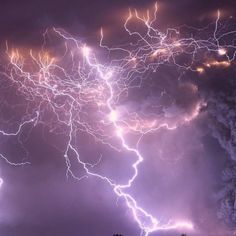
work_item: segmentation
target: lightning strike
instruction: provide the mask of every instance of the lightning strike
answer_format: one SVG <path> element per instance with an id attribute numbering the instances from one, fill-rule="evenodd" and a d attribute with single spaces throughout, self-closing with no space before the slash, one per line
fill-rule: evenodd
<path id="1" fill-rule="evenodd" d="M 147 236 L 156 231 L 162 230 L 183 229 L 194 230 L 194 224 L 189 220 L 162 222 L 155 216 L 140 205 L 132 194 L 128 193 L 140 173 L 139 168 L 145 159 L 138 147 L 144 135 L 155 132 L 162 128 L 172 131 L 181 125 L 191 121 L 199 115 L 200 105 L 198 105 L 191 115 L 181 117 L 181 121 L 171 125 L 166 121 L 151 118 L 146 120 L 137 112 L 131 112 L 127 109 L 126 115 L 122 116 L 118 113 L 120 95 L 134 87 L 140 87 L 144 74 L 150 70 L 154 72 L 163 64 L 173 65 L 180 70 L 189 70 L 202 74 L 206 70 L 202 67 L 196 67 L 197 57 L 203 50 L 213 54 L 217 51 L 220 56 L 227 55 L 227 45 L 222 48 L 220 44 L 220 39 L 229 33 L 218 35 L 220 15 L 219 11 L 212 34 L 213 40 L 194 39 L 191 35 L 186 37 L 182 36 L 179 29 L 168 29 L 165 33 L 155 27 L 157 4 L 155 4 L 154 14 L 147 11 L 146 15 L 141 17 L 137 10 L 130 12 L 124 24 L 124 28 L 131 38 L 132 45 L 111 48 L 103 44 L 104 36 L 102 29 L 101 34 L 100 46 L 111 53 L 122 52 L 126 54 L 119 59 L 115 59 L 108 63 L 101 63 L 96 57 L 94 51 L 62 30 L 54 28 L 52 32 L 65 41 L 66 45 L 65 55 L 56 59 L 45 52 L 36 53 L 32 51 L 27 55 L 23 55 L 17 50 L 11 51 L 7 48 L 9 64 L 8 71 L 3 73 L 7 79 L 12 82 L 25 97 L 28 107 L 33 106 L 33 108 L 26 117 L 33 117 L 22 120 L 15 132 L 7 132 L 0 129 L 0 136 L 18 136 L 27 125 L 31 124 L 35 126 L 39 123 L 46 123 L 52 131 L 63 127 L 67 130 L 65 135 L 68 139 L 65 145 L 64 156 L 67 169 L 66 174 L 78 180 L 89 177 L 97 178 L 109 185 L 116 196 L 124 200 L 126 206 L 130 211 L 140 230 L 140 235 Z M 95 164 L 85 162 L 79 153 L 79 149 L 75 144 L 76 135 L 82 131 L 89 135 L 103 145 L 107 145 L 114 150 L 124 151 L 133 154 L 136 158 L 132 165 L 131 177 L 127 179 L 125 183 L 121 183 L 95 172 L 93 168 Z M 76 156 L 77 161 L 83 168 L 84 172 L 83 176 L 78 176 L 72 169 L 71 153 Z M 128 27 L 132 18 L 146 27 L 146 33 L 134 31 Z M 208 62 L 209 66 L 230 66 L 230 61 L 234 60 L 235 54 L 228 60 L 220 62 L 216 61 Z M 49 109 L 53 113 L 55 122 L 49 123 L 43 119 L 44 113 Z M 128 132 L 139 136 L 136 145 L 129 145 Z M 186 63 L 179 63 L 176 57 L 183 54 L 190 55 L 190 61 Z M 70 69 L 62 66 L 64 58 L 70 61 Z M 140 77 L 141 82 L 137 85 L 131 84 Z M 5 157 L 1 155 L 4 160 L 13 165 L 18 165 L 11 162 Z M 79 53 L 76 58 L 73 53 L 75 48 Z M 111 141 L 114 136 L 118 139 L 116 143 Z M 30 62 L 33 67 L 26 67 Z M 4 181 L 0 179 L 0 186 Z M 139 39 L 133 39 L 132 35 Z M 130 66 L 131 62 L 136 66 Z M 27 164 L 27 162 L 18 164 Z"/>

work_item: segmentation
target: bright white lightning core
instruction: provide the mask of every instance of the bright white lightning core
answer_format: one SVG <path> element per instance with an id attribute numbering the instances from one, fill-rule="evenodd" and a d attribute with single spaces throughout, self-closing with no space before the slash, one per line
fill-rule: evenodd
<path id="1" fill-rule="evenodd" d="M 85 46 L 82 47 L 82 50 L 84 57 L 88 58 L 86 57 L 88 57 L 90 52 L 90 48 L 85 45 Z"/>
<path id="2" fill-rule="evenodd" d="M 139 173 L 139 166 L 145 160 L 139 150 L 138 145 L 144 135 L 164 127 L 169 130 L 174 129 L 184 123 L 189 122 L 198 116 L 200 108 L 198 103 L 193 113 L 182 117 L 176 122 L 164 120 L 157 117 L 144 117 L 138 113 L 124 109 L 120 115 L 119 108 L 120 98 L 127 96 L 129 90 L 140 85 L 145 78 L 145 73 L 149 71 L 155 72 L 160 65 L 167 64 L 174 66 L 180 70 L 190 70 L 196 72 L 203 73 L 206 67 L 221 66 L 226 63 L 231 64 L 235 57 L 235 47 L 232 42 L 221 47 L 221 42 L 225 36 L 236 34 L 236 31 L 225 32 L 221 27 L 221 34 L 218 35 L 220 14 L 214 24 L 212 35 L 206 39 L 194 39 L 191 35 L 186 37 L 181 36 L 180 29 L 169 29 L 163 33 L 155 27 L 157 4 L 152 15 L 148 10 L 146 17 L 140 17 L 137 11 L 130 13 L 124 25 L 125 29 L 131 38 L 131 43 L 113 48 L 103 45 L 104 36 L 101 30 L 101 37 L 100 46 L 108 50 L 110 54 L 118 53 L 118 59 L 112 59 L 110 63 L 101 63 L 97 58 L 93 49 L 87 46 L 60 29 L 53 29 L 51 33 L 62 40 L 65 46 L 58 51 L 62 54 L 53 56 L 45 50 L 45 42 L 40 52 L 29 51 L 29 53 L 20 52 L 20 50 L 10 50 L 7 45 L 8 66 L 3 74 L 8 82 L 10 82 L 25 99 L 26 114 L 19 123 L 17 131 L 11 133 L 0 129 L 0 135 L 5 136 L 13 135 L 17 136 L 21 133 L 25 126 L 31 124 L 35 126 L 40 123 L 46 125 L 49 129 L 67 137 L 64 153 L 65 160 L 67 167 L 67 175 L 79 180 L 85 177 L 95 177 L 107 183 L 118 197 L 123 199 L 127 207 L 131 212 L 141 231 L 141 235 L 147 236 L 151 233 L 160 230 L 185 229 L 194 230 L 193 222 L 173 220 L 164 223 L 141 206 L 127 190 L 131 188 Z M 82 132 L 86 133 L 102 144 L 107 145 L 115 151 L 125 151 L 135 155 L 136 159 L 132 164 L 132 173 L 125 183 L 120 183 L 98 173 L 94 172 L 93 165 L 84 161 L 76 144 L 76 136 Z M 78 162 L 83 168 L 85 174 L 81 178 L 72 169 L 72 156 L 76 156 Z M 131 19 L 147 28 L 145 32 L 132 31 L 129 27 Z M 130 145 L 127 137 L 130 132 L 139 137 L 136 145 Z M 177 58 L 181 56 L 188 56 L 188 63 L 181 64 Z M 213 56 L 218 53 L 225 61 L 213 61 Z M 45 115 L 48 111 L 52 115 L 50 122 Z M 0 154 L 2 158 L 10 164 L 17 165 L 11 162 L 4 156 Z M 212 57 L 211 61 L 204 61 L 207 56 L 201 52 L 207 53 L 208 57 Z M 43 34 L 46 43 L 47 34 Z M 198 59 L 200 54 L 202 59 Z"/>
<path id="3" fill-rule="evenodd" d="M 109 118 L 111 122 L 116 122 L 118 119 L 118 115 L 116 111 L 112 110 L 110 114 L 109 113 Z"/>
<path id="4" fill-rule="evenodd" d="M 218 54 L 222 56 L 227 54 L 227 52 L 224 48 L 221 48 L 218 50 Z"/>

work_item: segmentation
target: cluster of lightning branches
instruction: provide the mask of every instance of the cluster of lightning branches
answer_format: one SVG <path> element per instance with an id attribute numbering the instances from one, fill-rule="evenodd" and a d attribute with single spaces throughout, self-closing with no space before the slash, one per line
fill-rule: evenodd
<path id="1" fill-rule="evenodd" d="M 129 43 L 115 47 L 110 47 L 105 44 L 103 30 L 101 34 L 100 47 L 109 52 L 109 56 L 116 55 L 115 58 L 103 63 L 98 59 L 94 50 L 83 42 L 73 37 L 63 30 L 55 28 L 46 31 L 44 35 L 44 42 L 40 50 L 23 50 L 10 48 L 7 43 L 6 50 L 7 59 L 2 67 L 1 89 L 14 88 L 24 101 L 20 101 L 24 106 L 24 115 L 11 126 L 12 131 L 1 129 L 0 135 L 5 137 L 10 136 L 17 136 L 20 143 L 25 129 L 29 130 L 28 126 L 45 125 L 53 133 L 64 135 L 67 139 L 64 151 L 65 162 L 67 167 L 67 174 L 78 180 L 90 177 L 95 177 L 107 183 L 118 197 L 124 200 L 127 207 L 131 212 L 141 231 L 140 235 L 147 236 L 154 231 L 180 228 L 193 229 L 193 224 L 189 221 L 174 221 L 162 222 L 142 207 L 128 191 L 132 186 L 139 173 L 139 167 L 144 159 L 139 150 L 139 143 L 146 134 L 155 132 L 161 128 L 165 128 L 170 130 L 175 129 L 180 125 L 193 119 L 198 115 L 201 104 L 198 104 L 192 114 L 186 115 L 177 123 L 170 123 L 162 119 L 149 119 L 135 112 L 131 112 L 127 109 L 120 114 L 118 108 L 119 100 L 126 96 L 133 87 L 140 87 L 148 71 L 155 71 L 162 65 L 168 65 L 176 67 L 180 72 L 190 70 L 201 74 L 209 67 L 226 67 L 231 65 L 234 61 L 236 53 L 234 42 L 228 39 L 236 33 L 220 21 L 220 11 L 217 15 L 216 21 L 201 29 L 185 26 L 174 28 L 170 28 L 165 31 L 159 30 L 157 26 L 157 4 L 152 13 L 148 12 L 145 16 L 140 16 L 137 11 L 130 11 L 124 27 L 130 37 Z M 78 133 L 85 133 L 101 144 L 106 145 L 118 152 L 123 151 L 133 154 L 136 158 L 132 165 L 132 173 L 124 184 L 96 172 L 93 167 L 100 163 L 87 163 L 81 155 L 77 145 Z M 85 175 L 79 176 L 73 169 L 73 157 L 83 167 Z M 52 39 L 52 36 L 62 43 L 57 48 L 47 47 L 47 39 Z M 29 164 L 29 162 L 16 163 L 12 162 L 5 155 L 0 154 L 7 163 L 13 165 L 22 165 Z M 135 134 L 137 138 L 134 145 L 128 139 L 129 134 Z M 142 26 L 139 31 L 131 30 L 133 24 Z M 188 57 L 187 62 L 181 63 L 180 57 Z M 11 107 L 15 104 L 6 104 Z"/>

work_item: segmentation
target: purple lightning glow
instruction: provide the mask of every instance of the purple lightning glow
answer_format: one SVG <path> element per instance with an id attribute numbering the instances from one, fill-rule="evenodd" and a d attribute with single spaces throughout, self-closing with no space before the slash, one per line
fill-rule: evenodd
<path id="1" fill-rule="evenodd" d="M 203 39 L 196 39 L 192 36 L 183 36 L 181 28 L 170 28 L 163 32 L 156 27 L 157 14 L 158 8 L 156 3 L 153 12 L 147 11 L 146 15 L 142 16 L 136 11 L 129 11 L 129 15 L 125 22 L 124 27 L 130 37 L 130 43 L 116 47 L 109 47 L 104 44 L 104 35 L 101 29 L 100 47 L 108 51 L 111 56 L 118 55 L 108 63 L 103 63 L 97 57 L 93 49 L 60 29 L 55 28 L 44 33 L 44 44 L 39 52 L 10 49 L 7 43 L 6 51 L 8 58 L 8 63 L 3 74 L 7 79 L 24 97 L 27 114 L 22 117 L 15 132 L 0 131 L 1 136 L 20 136 L 25 126 L 32 125 L 44 124 L 53 132 L 66 136 L 67 140 L 64 156 L 67 169 L 66 175 L 79 180 L 90 176 L 98 178 L 107 183 L 118 197 L 124 199 L 127 207 L 131 212 L 141 231 L 140 235 L 147 236 L 154 231 L 181 228 L 195 230 L 192 222 L 188 220 L 171 220 L 167 223 L 163 223 L 141 206 L 129 192 L 139 173 L 139 166 L 145 160 L 139 150 L 139 143 L 146 134 L 155 132 L 161 128 L 172 130 L 197 117 L 204 102 L 198 102 L 190 114 L 186 114 L 176 120 L 155 118 L 151 116 L 147 118 L 136 112 L 131 112 L 127 109 L 120 110 L 120 101 L 134 86 L 140 87 L 148 71 L 157 71 L 160 65 L 168 64 L 179 69 L 181 75 L 184 71 L 188 70 L 202 74 L 207 67 L 227 67 L 233 63 L 236 53 L 234 42 L 227 42 L 227 37 L 236 31 L 228 31 L 220 22 L 220 11 L 218 11 L 216 21 L 208 26 L 209 30 L 213 26 L 212 35 L 204 37 L 205 29 L 195 29 L 184 25 L 183 29 L 195 30 Z M 126 152 L 135 155 L 136 159 L 132 164 L 133 171 L 125 183 L 120 183 L 106 176 L 93 171 L 93 167 L 99 164 L 101 160 L 94 164 L 88 163 L 83 160 L 76 145 L 77 135 L 81 131 L 93 137 L 96 141 L 108 146 L 116 151 Z M 46 38 L 51 35 L 62 39 L 64 44 L 58 55 L 52 56 L 46 49 Z M 83 167 L 85 174 L 79 177 L 73 170 L 72 159 L 75 156 L 78 163 Z M 11 162 L 2 153 L 0 156 L 11 166 L 30 164 L 29 162 L 15 163 Z M 134 31 L 130 29 L 129 24 L 141 24 L 146 30 Z M 189 59 L 183 63 L 178 59 L 183 55 Z M 52 117 L 49 122 L 45 116 L 48 111 Z M 136 141 L 128 140 L 131 133 Z M 132 83 L 137 80 L 136 86 Z M 197 86 L 192 88 L 197 91 Z M 0 185 L 4 182 L 1 178 Z"/>

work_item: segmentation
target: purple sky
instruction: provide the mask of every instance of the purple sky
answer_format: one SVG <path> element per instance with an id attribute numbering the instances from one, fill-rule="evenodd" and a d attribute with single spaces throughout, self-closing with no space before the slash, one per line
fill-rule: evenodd
<path id="1" fill-rule="evenodd" d="M 190 235 L 223 236 L 232 235 L 232 229 L 236 229 L 236 219 L 225 215 L 219 219 L 219 213 L 222 208 L 222 193 L 226 188 L 222 179 L 222 172 L 229 166 L 233 166 L 236 158 L 234 134 L 236 121 L 233 112 L 235 108 L 235 65 L 225 70 L 212 70 L 200 79 L 197 74 L 187 72 L 182 86 L 176 79 L 176 71 L 165 66 L 161 67 L 158 73 L 150 75 L 150 80 L 139 91 L 130 91 L 130 100 L 126 100 L 120 107 L 125 106 L 138 112 L 141 110 L 147 117 L 152 111 L 150 107 L 158 103 L 168 104 L 169 97 L 157 102 L 161 87 L 167 91 L 171 99 L 176 101 L 176 106 L 169 109 L 166 113 L 177 119 L 184 114 L 189 114 L 199 100 L 203 99 L 207 104 L 197 118 L 173 131 L 162 129 L 155 133 L 145 136 L 140 144 L 140 150 L 145 160 L 140 169 L 140 175 L 130 191 L 139 203 L 159 219 L 188 219 L 196 225 L 195 231 L 186 233 Z M 128 236 L 138 236 L 140 231 L 130 212 L 122 200 L 117 201 L 116 197 L 108 185 L 95 178 L 90 178 L 79 181 L 66 177 L 66 167 L 63 153 L 59 150 L 64 144 L 64 137 L 59 134 L 52 134 L 41 124 L 30 130 L 30 136 L 23 139 L 31 165 L 13 167 L 2 160 L 0 166 L 0 176 L 5 180 L 0 190 L 0 236 L 111 236 L 118 233 Z M 33 48 L 42 44 L 42 34 L 46 28 L 59 27 L 93 45 L 98 45 L 100 26 L 109 32 L 107 43 L 125 41 L 122 26 L 123 14 L 129 7 L 143 9 L 152 6 L 153 1 L 129 0 L 119 1 L 107 0 L 79 0 L 17 1 L 3 0 L 0 9 L 1 55 L 3 55 L 6 40 L 12 45 Z M 184 23 L 200 27 L 209 23 L 208 15 L 220 8 L 235 16 L 236 3 L 233 1 L 179 0 L 160 1 L 161 8 L 159 17 L 161 27 L 176 25 Z M 132 156 L 124 152 L 118 153 L 81 134 L 80 140 L 81 154 L 85 160 L 96 161 L 102 154 L 102 160 L 96 170 L 118 180 L 126 180 L 130 173 Z M 6 109 L 3 101 L 9 101 L 17 104 L 22 102 L 0 87 L 0 117 L 1 129 L 10 127 L 10 116 L 19 117 L 23 111 Z M 0 135 L 0 148 L 11 160 L 18 161 L 24 159 L 26 153 L 17 142 L 17 137 L 5 138 Z M 186 232 L 182 231 L 155 232 L 149 236 L 174 236 Z M 193 84 L 197 86 L 199 91 L 196 95 L 191 89 Z M 75 169 L 78 173 L 82 170 L 75 164 Z M 1 122 L 7 117 L 9 123 Z M 231 190 L 231 199 L 236 197 Z M 1 69 L 4 61 L 0 59 Z M 229 193 L 223 195 L 226 199 Z M 228 116 L 230 110 L 233 115 Z"/>

